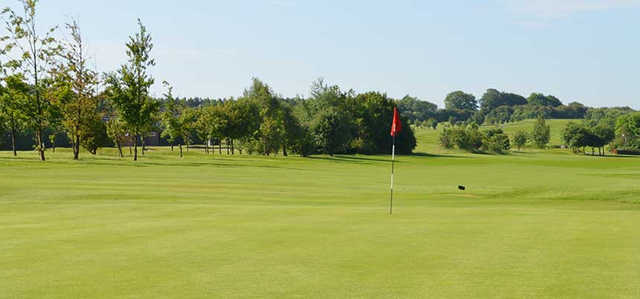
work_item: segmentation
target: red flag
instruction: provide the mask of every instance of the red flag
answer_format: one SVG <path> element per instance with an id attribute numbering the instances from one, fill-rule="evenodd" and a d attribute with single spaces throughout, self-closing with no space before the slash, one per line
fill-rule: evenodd
<path id="1" fill-rule="evenodd" d="M 397 108 L 398 107 L 394 107 L 394 113 L 392 125 L 390 134 L 395 137 L 402 129 L 402 126 Z"/>

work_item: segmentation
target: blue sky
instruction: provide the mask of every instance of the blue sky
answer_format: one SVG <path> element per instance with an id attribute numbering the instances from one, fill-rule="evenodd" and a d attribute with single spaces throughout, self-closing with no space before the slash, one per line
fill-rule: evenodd
<path id="1" fill-rule="evenodd" d="M 311 82 L 320 76 L 330 83 L 360 91 L 377 90 L 398 98 L 409 94 L 441 105 L 447 93 L 454 90 L 463 90 L 480 97 L 486 88 L 492 88 L 527 95 L 534 91 L 555 95 L 565 102 L 579 101 L 592 106 L 628 105 L 640 109 L 640 0 L 548 0 L 426 1 L 301 1 L 294 0 L 236 1 L 219 1 L 43 0 L 40 9 L 41 25 L 61 24 L 73 17 L 78 18 L 98 71 L 113 71 L 125 60 L 124 44 L 130 34 L 136 31 L 136 18 L 140 17 L 151 32 L 156 45 L 154 52 L 158 64 L 153 70 L 157 83 L 153 93 L 162 94 L 161 80 L 172 82 L 179 96 L 227 97 L 240 95 L 253 76 L 262 79 L 284 96 L 308 95 Z"/>

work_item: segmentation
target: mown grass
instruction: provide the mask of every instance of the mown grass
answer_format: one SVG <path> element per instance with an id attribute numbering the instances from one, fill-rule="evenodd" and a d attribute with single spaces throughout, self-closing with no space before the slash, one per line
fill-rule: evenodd
<path id="1" fill-rule="evenodd" d="M 640 296 L 640 183 L 640 159 L 627 157 L 594 157 L 574 155 L 558 150 L 545 152 L 532 150 L 506 155 L 475 155 L 440 151 L 398 157 L 394 216 L 387 215 L 390 164 L 388 156 L 321 156 L 310 158 L 207 155 L 191 150 L 183 160 L 164 148 L 156 148 L 136 163 L 116 157 L 114 150 L 104 150 L 96 157 L 84 155 L 81 161 L 71 161 L 68 150 L 60 150 L 43 164 L 34 153 L 21 152 L 19 160 L 0 152 L 0 298 L 95 298 L 302 297 L 329 298 L 362 297 L 394 298 L 401 297 L 533 297 L 615 298 Z M 428 143 L 434 132 L 418 132 L 421 149 L 438 147 Z M 456 190 L 459 184 L 467 186 L 467 192 Z"/>

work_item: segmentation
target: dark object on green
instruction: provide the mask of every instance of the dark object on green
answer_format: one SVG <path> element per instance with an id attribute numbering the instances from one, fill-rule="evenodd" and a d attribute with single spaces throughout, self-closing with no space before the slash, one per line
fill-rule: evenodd
<path id="1" fill-rule="evenodd" d="M 464 191 L 466 190 L 466 187 L 462 185 L 459 185 L 458 188 L 459 190 Z"/>

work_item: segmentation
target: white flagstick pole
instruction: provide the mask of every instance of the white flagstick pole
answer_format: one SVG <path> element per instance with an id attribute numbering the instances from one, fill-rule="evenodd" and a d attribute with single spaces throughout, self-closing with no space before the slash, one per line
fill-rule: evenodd
<path id="1" fill-rule="evenodd" d="M 390 192 L 391 190 L 390 199 L 390 207 L 389 211 L 390 215 L 392 215 L 393 207 L 393 193 L 394 175 L 394 171 L 395 151 L 395 133 L 393 137 L 392 154 L 392 162 L 391 179 L 391 183 Z"/>

